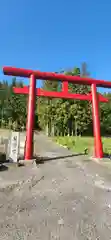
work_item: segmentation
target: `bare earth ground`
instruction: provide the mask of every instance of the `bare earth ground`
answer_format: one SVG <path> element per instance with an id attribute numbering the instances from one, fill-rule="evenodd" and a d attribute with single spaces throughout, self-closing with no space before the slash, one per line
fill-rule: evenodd
<path id="1" fill-rule="evenodd" d="M 111 175 L 109 169 L 101 166 L 89 160 L 83 156 L 75 156 L 68 150 L 58 146 L 45 136 L 41 134 L 35 136 L 35 152 L 46 159 L 46 157 L 50 158 L 42 164 L 39 164 L 37 167 L 33 166 L 22 167 L 20 168 L 12 167 L 7 171 L 0 171 L 0 239 L 10 240 L 15 239 L 48 240 L 52 239 L 63 240 L 97 240 L 95 239 L 107 240 L 111 239 Z"/>

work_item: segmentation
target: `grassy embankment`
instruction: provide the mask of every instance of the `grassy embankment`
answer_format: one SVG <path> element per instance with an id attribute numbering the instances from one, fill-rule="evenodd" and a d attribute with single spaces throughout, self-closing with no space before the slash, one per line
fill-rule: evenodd
<path id="1" fill-rule="evenodd" d="M 86 148 L 89 155 L 93 150 L 93 146 L 94 140 L 93 142 L 93 137 L 70 137 L 66 136 L 64 137 L 55 137 L 55 141 L 60 144 L 64 146 L 66 146 L 73 151 L 77 153 L 84 153 L 84 152 Z M 103 137 L 102 139 L 103 145 L 103 149 L 105 154 L 111 155 L 111 138 L 107 138 Z"/>

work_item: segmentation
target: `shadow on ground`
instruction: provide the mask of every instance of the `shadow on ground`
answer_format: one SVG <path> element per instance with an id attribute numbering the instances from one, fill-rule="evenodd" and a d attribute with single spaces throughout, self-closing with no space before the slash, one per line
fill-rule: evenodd
<path id="1" fill-rule="evenodd" d="M 3 164 L 1 164 L 0 167 L 0 172 L 5 171 L 9 170 L 8 169 L 8 167 Z"/>
<path id="2" fill-rule="evenodd" d="M 104 153 L 104 158 L 110 158 L 111 160 L 111 154 L 107 153 Z"/>
<path id="3" fill-rule="evenodd" d="M 44 164 L 46 162 L 50 161 L 63 159 L 73 157 L 80 156 L 84 156 L 84 154 L 80 153 L 82 154 L 71 154 L 63 156 L 51 157 L 45 157 L 39 156 L 35 156 L 36 162 L 36 164 Z"/>
<path id="4" fill-rule="evenodd" d="M 8 167 L 4 165 L 7 161 L 6 160 L 6 154 L 1 152 L 0 153 L 0 172 L 5 171 L 9 170 L 8 169 Z"/>

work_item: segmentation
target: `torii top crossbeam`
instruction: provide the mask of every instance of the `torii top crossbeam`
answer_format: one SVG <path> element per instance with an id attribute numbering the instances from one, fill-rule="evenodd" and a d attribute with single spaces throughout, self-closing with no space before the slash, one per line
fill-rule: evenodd
<path id="1" fill-rule="evenodd" d="M 29 77 L 33 74 L 34 75 L 36 79 L 49 80 L 58 80 L 71 82 L 75 84 L 79 84 L 88 85 L 96 84 L 97 87 L 111 88 L 111 82 L 103 80 L 99 80 L 91 78 L 88 78 L 84 77 L 84 78 L 77 76 L 69 76 L 67 75 L 54 73 L 48 72 L 35 71 L 26 69 L 11 67 L 3 67 L 3 71 L 5 75 L 17 76 L 22 77 Z"/>

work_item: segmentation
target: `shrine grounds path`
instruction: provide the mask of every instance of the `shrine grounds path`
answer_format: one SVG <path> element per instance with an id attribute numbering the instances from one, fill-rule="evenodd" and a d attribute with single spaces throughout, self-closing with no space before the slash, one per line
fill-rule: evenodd
<path id="1" fill-rule="evenodd" d="M 38 162 L 37 166 L 33 165 L 18 168 L 12 166 L 6 171 L 0 171 L 0 239 L 9 240 L 23 239 L 28 240 L 49 240 L 53 239 L 60 240 L 111 240 L 111 177 L 110 168 L 104 167 L 81 155 L 77 155 L 51 141 L 49 138 L 42 134 L 35 134 L 35 151 L 38 156 Z"/>

